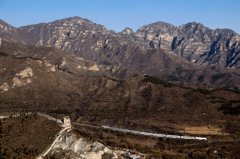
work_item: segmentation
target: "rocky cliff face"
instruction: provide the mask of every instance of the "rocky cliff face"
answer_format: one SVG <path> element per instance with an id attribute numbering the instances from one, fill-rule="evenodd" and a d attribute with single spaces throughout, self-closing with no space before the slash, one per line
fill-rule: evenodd
<path id="1" fill-rule="evenodd" d="M 240 40 L 240 36 L 232 30 L 228 29 L 220 29 L 212 30 L 199 23 L 194 22 L 183 25 L 176 27 L 170 24 L 162 22 L 159 22 L 148 25 L 146 25 L 140 28 L 134 33 L 129 33 L 128 36 L 123 36 L 121 32 L 120 35 L 124 38 L 133 41 L 141 42 L 147 48 L 154 48 L 152 49 L 160 48 L 166 50 L 170 50 L 182 57 L 190 62 L 195 63 L 202 66 L 215 66 L 217 65 L 225 67 L 234 68 L 239 68 L 239 58 L 240 46 L 239 48 Z"/>
<path id="2" fill-rule="evenodd" d="M 48 155 L 57 158 L 62 158 L 81 159 L 118 159 L 117 155 L 112 151 L 99 142 L 92 142 L 85 139 L 79 137 L 75 134 L 72 132 L 68 132 L 59 138 L 59 139 L 52 148 Z"/>

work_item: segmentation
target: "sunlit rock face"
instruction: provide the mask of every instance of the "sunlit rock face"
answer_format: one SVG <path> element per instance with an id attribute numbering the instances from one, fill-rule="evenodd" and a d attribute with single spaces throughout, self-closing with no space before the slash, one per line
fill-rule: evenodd
<path id="1" fill-rule="evenodd" d="M 91 142 L 85 139 L 77 137 L 77 135 L 72 132 L 68 132 L 64 134 L 63 134 L 55 144 L 52 149 L 49 153 L 48 156 L 53 156 L 57 158 L 62 158 L 81 159 L 102 159 L 104 155 L 105 156 L 109 156 L 110 158 L 108 159 L 118 159 L 117 155 L 110 150 L 102 144 L 98 142 Z"/>
<path id="2" fill-rule="evenodd" d="M 65 51 L 77 54 L 82 51 L 88 52 L 95 51 L 99 51 L 103 46 L 107 44 L 109 40 L 106 40 L 105 37 L 113 33 L 101 25 L 98 25 L 86 19 L 83 19 L 79 17 L 71 17 L 73 18 L 68 18 L 48 23 L 43 23 L 35 25 L 31 25 L 18 28 L 19 35 L 22 40 L 27 43 L 30 44 L 42 46 L 49 46 L 58 48 Z M 92 57 L 91 55 L 88 56 Z"/>
<path id="3" fill-rule="evenodd" d="M 6 83 L 4 83 L 4 84 L 0 86 L 0 89 L 3 91 L 8 91 L 9 89 L 9 85 Z"/>
<path id="4" fill-rule="evenodd" d="M 160 48 L 166 50 L 172 51 L 178 55 L 188 60 L 189 62 L 196 63 L 203 66 L 212 66 L 219 65 L 225 67 L 235 68 L 239 68 L 240 35 L 229 29 L 220 29 L 212 30 L 199 23 L 194 22 L 185 24 L 178 27 L 176 27 L 170 24 L 162 22 L 158 22 L 152 24 L 143 26 L 136 31 L 136 33 L 132 33 L 127 36 L 121 33 L 120 35 L 125 38 L 131 41 L 140 42 L 147 48 L 151 48 L 155 49 Z M 125 30 L 122 32 L 126 32 Z"/>

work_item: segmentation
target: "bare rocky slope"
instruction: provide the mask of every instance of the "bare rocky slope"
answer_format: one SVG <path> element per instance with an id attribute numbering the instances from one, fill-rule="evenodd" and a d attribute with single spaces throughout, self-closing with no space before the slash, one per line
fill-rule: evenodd
<path id="1" fill-rule="evenodd" d="M 75 133 L 71 131 L 69 132 L 65 132 L 58 140 L 52 148 L 52 149 L 49 153 L 45 158 L 62 158 L 81 159 L 118 159 L 117 155 L 112 151 L 102 144 L 98 142 L 93 142 L 83 138 Z"/>
<path id="2" fill-rule="evenodd" d="M 238 68 L 237 64 L 238 50 L 238 35 L 232 31 L 226 30 L 211 30 L 200 24 L 192 23 L 177 27 L 161 22 L 156 23 L 142 27 L 135 33 L 130 28 L 126 28 L 125 30 L 118 34 L 113 31 L 107 30 L 104 26 L 96 24 L 88 20 L 77 17 L 72 17 L 48 23 L 43 23 L 16 28 L 9 25 L 2 21 L 0 23 L 1 30 L 0 37 L 9 41 L 42 46 L 49 46 L 58 48 L 64 51 L 81 57 L 87 60 L 94 61 L 98 64 L 108 65 L 108 67 L 124 66 L 138 73 L 151 75 L 180 84 L 191 86 L 220 87 L 239 87 L 239 69 L 226 69 L 225 64 L 231 68 Z M 226 61 L 223 57 L 227 57 L 232 60 L 233 65 Z M 221 43 L 222 49 L 217 49 L 220 44 Z M 215 62 L 220 57 L 221 61 Z"/>

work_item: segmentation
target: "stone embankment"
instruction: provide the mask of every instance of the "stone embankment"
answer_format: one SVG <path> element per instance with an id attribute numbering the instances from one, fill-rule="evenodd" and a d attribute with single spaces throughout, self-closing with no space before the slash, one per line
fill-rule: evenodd
<path id="1" fill-rule="evenodd" d="M 49 120 L 55 121 L 59 124 L 63 123 L 62 122 L 61 120 L 48 115 L 40 113 L 41 112 L 37 112 L 38 115 L 48 119 Z"/>
<path id="2" fill-rule="evenodd" d="M 24 116 L 36 113 L 37 114 L 40 116 L 41 116 L 48 119 L 48 120 L 52 120 L 55 121 L 60 124 L 61 123 L 63 122 L 61 120 L 48 115 L 40 113 L 41 112 L 29 112 L 27 113 L 19 113 L 14 115 L 6 116 L 0 116 L 0 119 L 8 118 L 15 117 Z"/>
<path id="3" fill-rule="evenodd" d="M 29 113 L 21 113 L 23 114 L 19 113 L 14 115 L 6 116 L 0 116 L 0 119 L 8 118 L 15 117 L 24 116 L 32 114 L 32 112 L 27 112 Z"/>

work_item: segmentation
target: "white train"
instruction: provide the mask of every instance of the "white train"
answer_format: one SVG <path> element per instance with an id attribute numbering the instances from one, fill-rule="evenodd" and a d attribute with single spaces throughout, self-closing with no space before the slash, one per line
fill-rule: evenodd
<path id="1" fill-rule="evenodd" d="M 102 128 L 109 129 L 117 131 L 127 132 L 137 134 L 152 136 L 161 137 L 172 138 L 187 139 L 203 140 L 207 140 L 207 138 L 203 137 L 196 137 L 184 136 L 172 135 L 158 134 L 154 133 L 142 132 L 133 130 L 123 129 L 111 127 L 102 125 Z"/>

